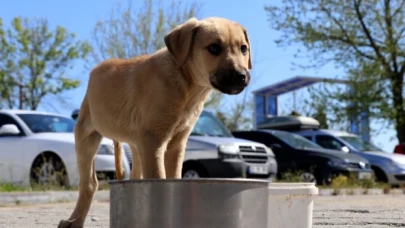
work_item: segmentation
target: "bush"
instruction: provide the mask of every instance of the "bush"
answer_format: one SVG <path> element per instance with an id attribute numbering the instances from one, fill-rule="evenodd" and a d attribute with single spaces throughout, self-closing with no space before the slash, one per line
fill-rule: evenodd
<path id="1" fill-rule="evenodd" d="M 378 185 L 373 178 L 369 179 L 363 179 L 361 180 L 357 178 L 354 174 L 352 174 L 348 176 L 342 175 L 340 175 L 332 179 L 332 184 L 331 184 L 334 189 L 341 188 L 363 188 L 368 189 L 378 187 Z"/>

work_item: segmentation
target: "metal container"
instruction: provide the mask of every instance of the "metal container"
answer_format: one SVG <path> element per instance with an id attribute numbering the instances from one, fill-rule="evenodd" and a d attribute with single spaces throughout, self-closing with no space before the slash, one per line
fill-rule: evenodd
<path id="1" fill-rule="evenodd" d="M 117 228 L 260 228 L 277 227 L 272 225 L 271 213 L 277 212 L 279 207 L 278 203 L 270 206 L 271 182 L 264 180 L 239 179 L 151 179 L 138 180 L 111 181 L 110 198 L 110 228 Z M 287 195 L 291 186 L 276 184 L 275 195 L 286 195 L 290 201 L 292 197 Z M 312 225 L 312 200 L 308 205 L 304 206 L 305 210 L 311 210 L 311 218 L 304 223 Z M 288 204 L 283 211 L 285 219 L 289 217 L 292 221 L 296 215 L 288 214 Z M 281 216 L 278 213 L 273 216 Z M 303 227 L 299 225 L 293 228 Z M 287 224 L 282 222 L 278 224 Z"/>

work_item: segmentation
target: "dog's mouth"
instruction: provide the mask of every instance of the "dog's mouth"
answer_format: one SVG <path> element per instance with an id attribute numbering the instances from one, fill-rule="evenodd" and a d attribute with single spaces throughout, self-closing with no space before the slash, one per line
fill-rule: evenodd
<path id="1" fill-rule="evenodd" d="M 226 86 L 222 86 L 216 83 L 214 82 L 216 81 L 211 81 L 211 85 L 217 90 L 225 94 L 234 95 L 241 93 L 245 88 L 245 86 L 241 87 L 234 87 L 236 86 L 230 87 Z"/>
<path id="2" fill-rule="evenodd" d="M 250 75 L 247 71 L 247 73 L 242 75 L 242 74 L 234 70 L 228 70 L 224 71 L 219 71 L 210 75 L 210 83 L 213 88 L 225 94 L 234 95 L 241 93 L 248 85 L 250 81 Z"/>

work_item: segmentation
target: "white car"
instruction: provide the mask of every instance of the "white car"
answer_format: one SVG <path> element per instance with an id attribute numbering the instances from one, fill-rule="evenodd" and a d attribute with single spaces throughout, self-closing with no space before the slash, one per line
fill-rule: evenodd
<path id="1" fill-rule="evenodd" d="M 42 185 L 51 182 L 55 182 L 64 186 L 77 186 L 79 181 L 78 170 L 75 149 L 75 141 L 73 132 L 76 121 L 71 118 L 52 113 L 26 110 L 0 110 L 0 183 L 11 183 L 23 185 L 38 184 Z M 95 169 L 99 179 L 113 179 L 115 174 L 115 164 L 114 159 L 113 144 L 110 139 L 103 138 L 97 153 L 95 160 Z M 124 178 L 128 180 L 130 171 L 129 163 L 127 157 L 123 156 Z"/>

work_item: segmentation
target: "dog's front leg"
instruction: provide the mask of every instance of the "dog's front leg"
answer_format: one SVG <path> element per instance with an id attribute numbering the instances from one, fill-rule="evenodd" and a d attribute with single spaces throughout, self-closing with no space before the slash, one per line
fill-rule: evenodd
<path id="1" fill-rule="evenodd" d="M 147 179 L 150 178 L 165 179 L 166 175 L 164 165 L 164 153 L 167 147 L 168 140 L 164 137 L 160 135 L 145 131 L 145 133 L 141 134 L 137 141 L 138 141 L 138 146 L 141 163 L 142 173 L 143 178 Z"/>
<path id="2" fill-rule="evenodd" d="M 192 128 L 191 127 L 187 127 L 186 129 L 174 135 L 174 136 L 169 143 L 165 155 L 165 161 L 166 177 L 169 178 L 176 178 L 180 179 L 182 176 L 182 166 L 184 158 L 185 150 L 187 142 L 188 137 Z"/>

